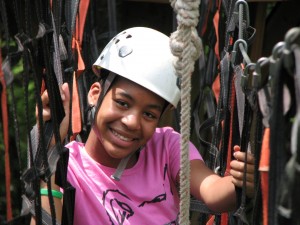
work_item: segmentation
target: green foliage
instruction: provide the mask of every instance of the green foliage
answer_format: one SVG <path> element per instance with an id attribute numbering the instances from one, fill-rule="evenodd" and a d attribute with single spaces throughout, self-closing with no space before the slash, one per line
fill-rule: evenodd
<path id="1" fill-rule="evenodd" d="M 34 84 L 32 81 L 28 84 L 28 100 L 26 100 L 24 83 L 23 81 L 24 77 L 29 75 L 25 74 L 24 75 L 23 62 L 21 58 L 15 65 L 12 65 L 12 71 L 14 76 L 14 80 L 11 85 L 6 88 L 8 105 L 7 108 L 9 118 L 8 122 L 9 126 L 9 141 L 10 161 L 11 183 L 10 191 L 11 191 L 13 214 L 14 217 L 20 215 L 21 203 L 21 199 L 23 184 L 20 178 L 22 172 L 26 169 L 27 163 L 27 132 L 35 122 L 35 107 Z M 0 192 L 0 224 L 5 217 L 6 207 L 5 191 L 4 149 L 5 149 L 3 141 L 0 141 L 0 175 L 1 179 Z M 3 140 L 3 127 L 1 122 L 0 130 L 0 140 Z M 26 105 L 28 105 L 28 109 L 26 109 Z M 0 45 L 3 46 L 0 40 Z M 1 120 L 2 122 L 2 114 L 1 116 Z M 26 117 L 28 114 L 28 120 Z M 25 102 L 28 101 L 28 104 Z"/>

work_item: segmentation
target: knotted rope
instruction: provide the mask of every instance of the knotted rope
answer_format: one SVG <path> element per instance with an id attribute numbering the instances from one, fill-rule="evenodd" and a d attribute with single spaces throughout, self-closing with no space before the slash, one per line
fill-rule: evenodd
<path id="1" fill-rule="evenodd" d="M 180 173 L 180 207 L 179 224 L 184 225 L 189 223 L 190 191 L 190 172 L 189 151 L 190 129 L 191 93 L 191 76 L 194 70 L 194 65 L 195 61 L 200 55 L 202 51 L 202 43 L 197 33 L 196 27 L 198 23 L 200 0 L 170 0 L 171 5 L 177 14 L 177 30 L 170 35 L 170 44 L 172 53 L 176 58 L 174 65 L 175 70 L 180 82 L 181 94 L 181 117 L 180 121 L 181 131 L 181 140 L 180 144 L 181 150 Z"/>

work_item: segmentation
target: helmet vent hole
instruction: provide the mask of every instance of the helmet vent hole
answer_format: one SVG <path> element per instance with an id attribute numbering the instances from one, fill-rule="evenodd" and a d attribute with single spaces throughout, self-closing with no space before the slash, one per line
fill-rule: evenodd
<path id="1" fill-rule="evenodd" d="M 129 35 L 126 36 L 126 39 L 131 38 L 133 36 L 129 34 Z"/>
<path id="2" fill-rule="evenodd" d="M 123 58 L 127 56 L 132 53 L 133 49 L 129 46 L 125 46 L 127 45 L 123 46 L 119 49 L 119 56 Z"/>
<path id="3" fill-rule="evenodd" d="M 103 54 L 100 58 L 102 61 L 104 57 L 104 56 Z"/>
<path id="4" fill-rule="evenodd" d="M 116 45 L 120 40 L 118 38 L 115 42 Z"/>

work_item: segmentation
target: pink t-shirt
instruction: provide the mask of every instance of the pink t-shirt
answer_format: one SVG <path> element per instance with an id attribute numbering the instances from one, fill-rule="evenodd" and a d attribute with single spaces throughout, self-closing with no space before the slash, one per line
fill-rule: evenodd
<path id="1" fill-rule="evenodd" d="M 157 128 L 153 136 L 141 151 L 137 163 L 131 168 L 124 171 L 119 182 L 114 180 L 110 177 L 116 169 L 103 166 L 92 159 L 85 150 L 84 144 L 76 142 L 69 143 L 66 147 L 70 149 L 67 179 L 76 189 L 74 220 L 74 225 L 80 225 L 131 224 L 135 225 L 160 224 L 177 224 L 177 219 L 179 211 L 179 199 L 175 184 L 175 179 L 180 167 L 180 136 L 171 128 Z M 198 151 L 193 144 L 190 144 L 190 159 L 202 159 Z"/>

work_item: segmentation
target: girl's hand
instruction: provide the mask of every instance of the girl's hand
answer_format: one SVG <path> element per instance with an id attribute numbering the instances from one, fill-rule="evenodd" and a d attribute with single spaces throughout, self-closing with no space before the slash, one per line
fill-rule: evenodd
<path id="1" fill-rule="evenodd" d="M 63 103 L 64 110 L 65 112 L 65 116 L 62 121 L 60 125 L 60 130 L 61 140 L 62 140 L 67 136 L 69 121 L 69 114 L 70 108 L 69 110 L 70 102 L 70 97 L 69 88 L 67 83 L 64 83 L 61 87 L 61 96 Z M 42 113 L 42 117 L 44 122 L 49 121 L 51 118 L 51 114 L 49 102 L 49 98 L 47 90 L 45 90 L 41 96 L 42 104 L 43 108 Z M 36 109 L 36 118 L 38 118 L 38 111 L 37 106 Z M 53 140 L 51 142 L 52 145 L 54 142 L 54 137 Z M 37 125 L 38 123 L 38 119 L 37 120 Z"/>
<path id="2" fill-rule="evenodd" d="M 255 162 L 253 154 L 249 153 L 247 153 L 247 162 L 245 162 L 246 154 L 245 152 L 240 152 L 240 147 L 238 146 L 234 146 L 234 152 L 235 150 L 234 156 L 236 160 L 231 161 L 230 165 L 231 167 L 230 173 L 232 176 L 232 183 L 236 186 L 242 188 L 243 186 L 243 177 L 246 176 L 246 193 L 248 197 L 253 197 L 254 195 L 254 162 Z M 245 163 L 247 163 L 247 170 L 245 175 L 244 172 Z"/>

